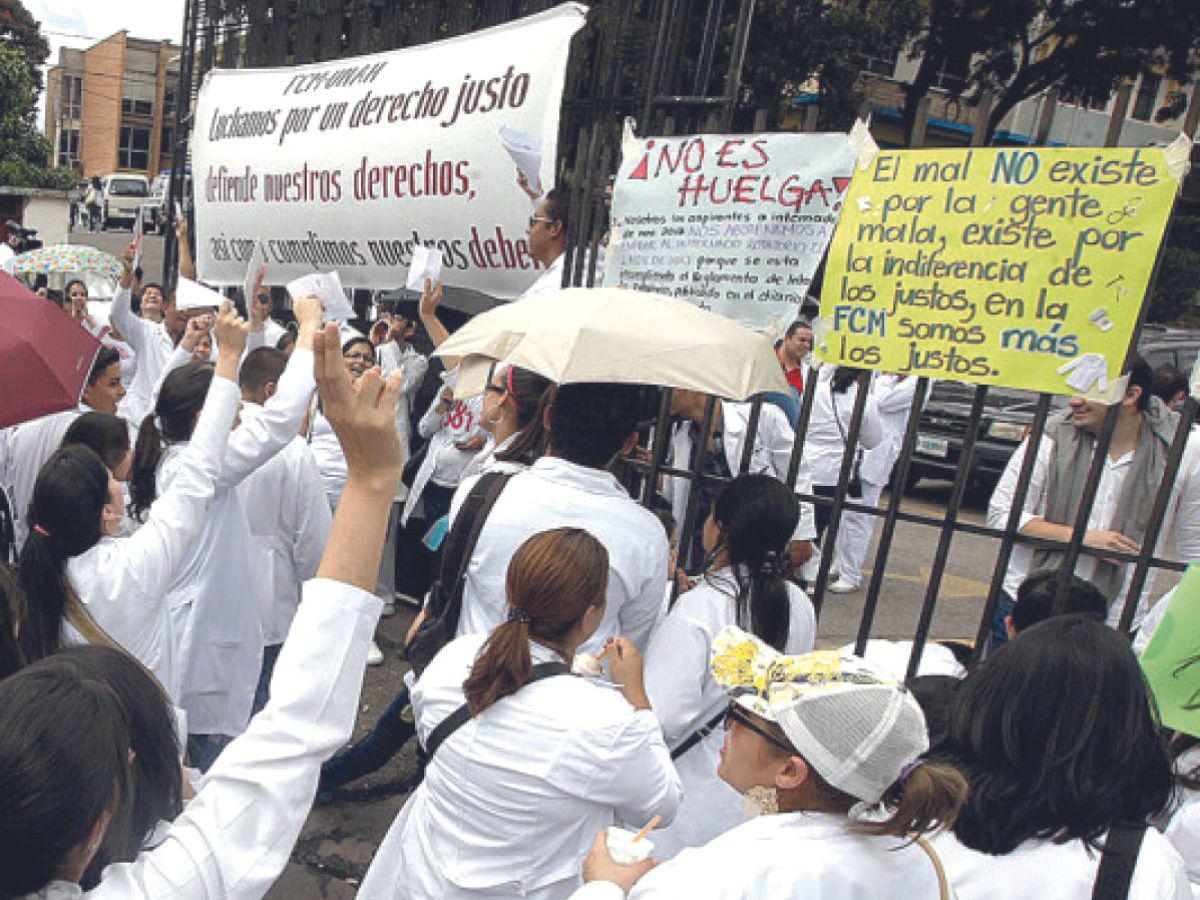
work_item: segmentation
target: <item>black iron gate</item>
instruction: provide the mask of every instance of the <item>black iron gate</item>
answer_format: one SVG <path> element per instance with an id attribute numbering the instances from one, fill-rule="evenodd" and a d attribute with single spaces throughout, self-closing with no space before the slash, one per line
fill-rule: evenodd
<path id="1" fill-rule="evenodd" d="M 591 6 L 588 24 L 574 39 L 562 111 L 559 146 L 559 184 L 570 186 L 572 201 L 564 284 L 592 285 L 599 249 L 607 233 L 607 189 L 618 164 L 623 117 L 637 117 L 641 134 L 663 135 L 730 132 L 740 101 L 740 79 L 753 20 L 754 0 L 600 0 Z M 461 34 L 537 12 L 555 4 L 542 0 L 187 0 L 176 147 L 173 162 L 172 199 L 181 195 L 191 103 L 204 73 L 215 67 L 263 67 L 314 62 L 418 44 Z M 840 523 L 846 511 L 866 513 L 883 521 L 855 641 L 862 653 L 885 594 L 884 580 L 899 523 L 933 530 L 937 539 L 913 640 L 909 671 L 914 673 L 929 635 L 956 534 L 993 538 L 1000 544 L 976 634 L 975 656 L 983 650 L 1013 549 L 1019 543 L 1063 551 L 1057 601 L 1064 602 L 1068 576 L 1082 554 L 1100 554 L 1083 543 L 1116 421 L 1117 407 L 1110 407 L 1087 476 L 1083 499 L 1067 543 L 1035 539 L 1017 533 L 1037 454 L 1027 452 L 1004 528 L 998 529 L 963 521 L 960 516 L 988 389 L 976 386 L 951 491 L 942 516 L 905 509 L 901 489 L 892 490 L 885 504 L 872 507 L 847 497 L 847 491 L 866 404 L 869 375 L 861 375 L 834 497 L 799 494 L 802 500 L 831 509 L 822 560 L 811 596 L 820 615 Z M 1150 528 L 1138 555 L 1105 552 L 1107 558 L 1136 564 L 1121 619 L 1121 628 L 1128 632 L 1144 582 L 1154 569 L 1181 571 L 1185 566 L 1153 555 L 1196 410 L 1196 400 L 1187 400 L 1154 505 Z M 654 422 L 647 422 L 652 450 L 649 462 L 632 464 L 641 471 L 641 499 L 648 503 L 659 474 L 713 480 L 702 472 L 704 452 L 713 431 L 716 401 L 710 397 L 688 467 L 667 468 L 664 461 L 671 428 L 669 392 L 663 392 Z M 920 416 L 931 383 L 918 379 L 893 483 L 906 485 L 917 440 Z M 793 484 L 802 460 L 818 379 L 806 382 L 787 478 Z M 1050 409 L 1050 395 L 1041 395 L 1027 441 L 1032 448 L 1040 443 Z M 748 470 L 763 399 L 753 400 L 740 469 Z M 688 546 L 695 529 L 698 491 L 690 491 L 687 514 L 680 526 L 680 546 Z M 164 282 L 170 281 L 175 264 L 169 228 Z"/>

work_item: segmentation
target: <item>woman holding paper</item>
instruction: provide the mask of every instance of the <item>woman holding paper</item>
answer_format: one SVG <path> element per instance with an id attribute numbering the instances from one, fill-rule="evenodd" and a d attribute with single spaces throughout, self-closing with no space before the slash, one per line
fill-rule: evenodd
<path id="1" fill-rule="evenodd" d="M 241 424 L 229 438 L 213 503 L 200 534 L 168 592 L 181 666 L 179 693 L 171 696 L 189 715 L 189 751 L 194 765 L 205 770 L 226 742 L 246 727 L 260 670 L 262 646 L 259 612 L 268 600 L 263 566 L 234 487 L 298 435 L 314 388 L 311 348 L 321 320 L 321 304 L 314 296 L 298 298 L 294 309 L 300 326 L 298 343 L 273 397 L 265 403 L 262 415 Z M 209 364 L 192 362 L 172 372 L 166 379 L 152 415 L 147 416 L 139 433 L 131 482 L 132 511 L 137 517 L 185 471 L 184 455 L 194 434 L 195 415 L 213 372 Z"/>
<path id="2" fill-rule="evenodd" d="M 609 556 L 601 543 L 580 528 L 559 528 L 533 535 L 515 553 L 507 572 L 508 620 L 488 634 L 467 635 L 453 640 L 433 660 L 413 689 L 412 700 L 418 735 L 430 758 L 422 783 L 411 796 L 377 852 L 358 896 L 363 900 L 390 898 L 567 898 L 579 883 L 578 868 L 596 830 L 619 819 L 639 826 L 652 817 L 673 818 L 682 790 L 642 684 L 642 661 L 635 647 L 623 637 L 610 642 L 608 657 L 615 686 L 568 675 L 574 652 L 592 636 L 604 615 Z M 457 728 L 450 728 L 451 716 L 465 717 Z"/>
<path id="3" fill-rule="evenodd" d="M 180 477 L 148 508 L 145 524 L 128 538 L 115 537 L 125 509 L 119 485 L 100 457 L 88 447 L 68 446 L 53 455 L 38 475 L 30 507 L 30 535 L 22 552 L 19 572 L 26 603 L 18 615 L 20 642 L 28 663 L 52 654 L 65 641 L 75 643 L 96 623 L 104 632 L 85 636 L 88 641 L 113 639 L 144 664 L 177 702 L 179 677 L 178 657 L 165 592 L 181 569 L 189 548 L 202 531 L 240 399 L 236 381 L 238 359 L 245 339 L 245 328 L 228 303 L 217 323 L 218 359 L 201 396 L 201 406 L 192 441 L 182 453 Z"/>

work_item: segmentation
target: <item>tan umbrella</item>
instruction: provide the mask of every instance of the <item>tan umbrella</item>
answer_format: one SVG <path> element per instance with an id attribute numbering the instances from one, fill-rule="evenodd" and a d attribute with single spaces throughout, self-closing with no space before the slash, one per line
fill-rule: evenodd
<path id="1" fill-rule="evenodd" d="M 481 372 L 493 361 L 504 361 L 537 373 L 559 384 L 594 382 L 637 383 L 689 389 L 740 401 L 763 391 L 788 391 L 788 386 L 769 338 L 721 315 L 705 311 L 688 302 L 648 292 L 614 288 L 572 288 L 546 292 L 497 307 L 475 317 L 440 346 L 434 355 L 465 357 L 457 389 L 458 396 L 470 396 L 482 390 Z"/>

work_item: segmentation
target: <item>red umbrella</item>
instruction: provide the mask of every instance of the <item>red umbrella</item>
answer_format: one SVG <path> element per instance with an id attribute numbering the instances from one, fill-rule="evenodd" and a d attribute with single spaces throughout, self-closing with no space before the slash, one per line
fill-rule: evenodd
<path id="1" fill-rule="evenodd" d="M 94 359 L 100 347 L 99 341 L 56 305 L 38 297 L 9 275 L 0 270 L 0 428 L 76 407 Z"/>

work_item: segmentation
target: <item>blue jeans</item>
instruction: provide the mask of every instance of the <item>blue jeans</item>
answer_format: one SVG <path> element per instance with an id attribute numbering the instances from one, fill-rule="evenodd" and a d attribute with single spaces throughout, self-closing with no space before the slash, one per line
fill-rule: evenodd
<path id="1" fill-rule="evenodd" d="M 409 702 L 408 688 L 402 686 L 398 696 L 382 715 L 373 730 L 354 745 L 328 761 L 322 766 L 319 788 L 322 792 L 327 792 L 372 773 L 386 765 L 416 732 L 415 724 L 404 719 L 403 713 Z"/>
<path id="2" fill-rule="evenodd" d="M 252 715 L 256 714 L 264 708 L 269 698 L 269 687 L 275 665 L 282 648 L 282 644 L 264 646 L 262 666 L 252 708 Z"/>
<path id="3" fill-rule="evenodd" d="M 219 734 L 189 734 L 187 741 L 187 751 L 190 764 L 202 772 L 206 772 L 215 762 L 223 750 L 232 740 L 230 736 Z"/>
<path id="4" fill-rule="evenodd" d="M 1002 590 L 999 595 L 997 605 L 993 619 L 989 644 L 989 652 L 993 652 L 1009 640 L 1006 622 L 1006 618 L 1011 614 L 1015 605 L 1015 600 L 1006 592 Z"/>

